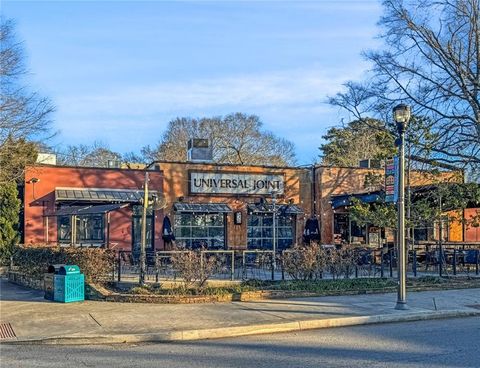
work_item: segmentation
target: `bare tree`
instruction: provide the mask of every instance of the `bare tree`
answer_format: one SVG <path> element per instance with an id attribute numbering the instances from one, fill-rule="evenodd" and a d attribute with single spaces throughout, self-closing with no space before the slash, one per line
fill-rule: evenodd
<path id="1" fill-rule="evenodd" d="M 365 57 L 373 63 L 373 71 L 367 83 L 346 83 L 346 92 L 338 94 L 329 100 L 333 104 L 345 108 L 357 118 L 362 118 L 366 115 L 373 115 L 382 120 L 389 121 L 391 108 L 400 101 L 411 104 L 416 115 L 429 120 L 428 142 L 424 142 L 424 152 L 439 161 L 468 167 L 473 171 L 480 168 L 480 103 L 479 99 L 480 81 L 480 17 L 479 0 L 423 0 L 407 1 L 397 0 L 383 0 L 384 14 L 379 23 L 383 28 L 382 38 L 385 42 L 385 50 L 365 52 Z"/>
<path id="2" fill-rule="evenodd" d="M 36 144 L 30 141 L 35 140 L 41 140 L 50 130 L 50 117 L 54 107 L 47 98 L 42 97 L 36 92 L 29 91 L 24 80 L 28 74 L 24 62 L 24 56 L 22 44 L 16 41 L 14 31 L 14 23 L 0 16 L 0 162 L 2 163 L 0 173 L 0 183 L 19 180 L 23 174 L 23 170 L 26 164 L 35 162 L 36 156 Z"/>
<path id="3" fill-rule="evenodd" d="M 109 167 L 109 161 L 122 161 L 122 157 L 120 154 L 110 150 L 108 146 L 104 143 L 97 141 L 90 146 L 81 144 L 76 146 L 72 145 L 67 146 L 65 149 L 61 149 L 56 152 L 58 157 L 57 164 L 72 166 L 95 167 Z"/>
<path id="4" fill-rule="evenodd" d="M 287 140 L 277 137 L 272 133 L 262 129 L 262 124 L 257 116 L 235 113 L 222 117 L 217 117 L 196 119 L 188 118 L 178 118 L 171 121 L 158 145 L 154 148 L 147 146 L 143 148 L 140 155 L 144 158 L 143 161 L 164 160 L 169 161 L 187 161 L 187 141 L 192 138 L 202 138 L 209 139 L 212 145 L 214 161 L 219 163 L 240 164 L 278 165 L 279 166 L 295 164 L 295 149 L 293 144 Z M 129 154 L 128 157 L 139 158 L 134 154 Z"/>
<path id="5" fill-rule="evenodd" d="M 0 18 L 0 76 L 1 80 L 0 89 L 0 147 L 10 138 L 17 139 L 21 138 L 36 139 L 42 138 L 42 134 L 49 132 L 51 123 L 50 116 L 53 111 L 53 107 L 50 101 L 46 98 L 42 97 L 36 92 L 29 92 L 22 80 L 28 74 L 23 62 L 24 56 L 21 42 L 16 42 L 14 32 L 14 25 L 12 21 Z"/>

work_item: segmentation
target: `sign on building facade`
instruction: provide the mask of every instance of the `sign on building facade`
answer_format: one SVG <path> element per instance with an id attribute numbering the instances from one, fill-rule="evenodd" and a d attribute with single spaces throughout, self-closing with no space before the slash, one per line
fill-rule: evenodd
<path id="1" fill-rule="evenodd" d="M 281 195 L 284 193 L 284 175 L 272 174 L 254 174 L 232 173 L 196 172 L 190 172 L 190 194 L 220 194 L 243 195 L 263 195 L 267 196 L 272 194 Z"/>

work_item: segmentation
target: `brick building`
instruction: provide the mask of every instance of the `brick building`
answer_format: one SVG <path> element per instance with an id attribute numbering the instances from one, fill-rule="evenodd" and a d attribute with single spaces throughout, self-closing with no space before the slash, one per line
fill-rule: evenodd
<path id="1" fill-rule="evenodd" d="M 332 244 L 341 240 L 373 244 L 369 227 L 359 228 L 348 219 L 349 197 L 355 196 L 367 201 L 376 201 L 380 193 L 378 187 L 365 188 L 365 177 L 371 174 L 383 174 L 383 170 L 368 168 L 308 167 L 243 166 L 195 162 L 159 162 L 149 173 L 149 190 L 155 195 L 165 200 L 167 207 L 149 211 L 147 223 L 147 249 L 166 249 L 162 236 L 162 226 L 166 215 L 171 220 L 177 244 L 192 248 L 204 246 L 213 249 L 271 249 L 273 241 L 273 211 L 278 217 L 276 230 L 277 249 L 282 249 L 301 242 L 306 222 L 318 222 L 321 242 L 325 244 Z M 29 244 L 73 244 L 103 246 L 112 248 L 138 251 L 140 240 L 141 201 L 143 197 L 144 170 L 87 168 L 38 165 L 27 168 L 25 176 L 24 203 L 24 243 Z M 480 241 L 479 229 L 450 226 L 445 240 L 475 242 Z M 411 177 L 413 186 L 427 183 L 424 175 L 415 172 Z M 478 209 L 467 209 L 464 214 L 466 218 L 475 214 Z"/>
<path id="2" fill-rule="evenodd" d="M 140 200 L 143 195 L 144 170 L 129 170 L 90 168 L 68 167 L 39 165 L 26 168 L 24 190 L 24 227 L 23 236 L 25 244 L 58 244 L 103 245 L 116 249 L 130 249 L 138 247 L 140 239 Z M 161 249 L 161 233 L 162 215 L 150 214 L 149 218 L 148 247 Z M 161 172 L 153 172 L 150 176 L 151 181 L 150 186 L 153 191 L 160 192 L 164 189 Z"/>

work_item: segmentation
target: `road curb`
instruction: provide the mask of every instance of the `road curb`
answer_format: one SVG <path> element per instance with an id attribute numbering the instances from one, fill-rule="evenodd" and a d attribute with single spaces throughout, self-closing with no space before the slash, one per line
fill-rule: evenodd
<path id="1" fill-rule="evenodd" d="M 378 315 L 345 317 L 324 319 L 304 320 L 275 323 L 226 327 L 207 329 L 172 331 L 167 332 L 136 334 L 74 335 L 25 339 L 7 340 L 2 341 L 2 344 L 41 344 L 62 345 L 103 344 L 159 342 L 173 342 L 223 338 L 262 334 L 300 331 L 314 329 L 342 327 L 360 325 L 400 322 L 453 318 L 480 316 L 480 310 L 453 310 L 399 313 Z"/>

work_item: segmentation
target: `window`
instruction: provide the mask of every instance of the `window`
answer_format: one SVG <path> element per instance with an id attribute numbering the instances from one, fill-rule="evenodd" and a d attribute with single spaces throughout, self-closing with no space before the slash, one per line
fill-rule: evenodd
<path id="1" fill-rule="evenodd" d="M 176 243 L 187 248 L 192 249 L 204 248 L 211 249 L 223 249 L 225 246 L 225 218 L 224 214 L 217 214 L 209 213 L 205 214 L 179 213 L 174 216 L 174 224 Z"/>
<path id="2" fill-rule="evenodd" d="M 77 221 L 77 230 L 76 228 L 77 241 L 78 243 L 87 242 L 104 242 L 104 215 L 100 214 L 93 214 L 91 215 L 84 215 L 76 217 Z"/>
<path id="3" fill-rule="evenodd" d="M 70 243 L 71 241 L 71 217 L 69 216 L 60 216 L 57 218 L 58 240 L 59 242 L 64 243 Z"/>
<path id="4" fill-rule="evenodd" d="M 247 229 L 247 244 L 249 249 L 256 249 L 273 250 L 273 214 L 265 214 L 252 214 L 248 216 Z M 294 241 L 294 237 L 295 216 L 290 215 L 277 216 L 276 237 L 277 240 L 276 245 L 277 250 L 283 250 L 293 245 Z"/>
<path id="5" fill-rule="evenodd" d="M 100 243 L 104 242 L 105 236 L 104 214 L 91 214 L 87 215 L 76 216 L 76 239 L 75 243 Z M 59 216 L 57 220 L 57 227 L 58 241 L 61 243 L 71 243 L 72 223 L 72 216 Z"/>

